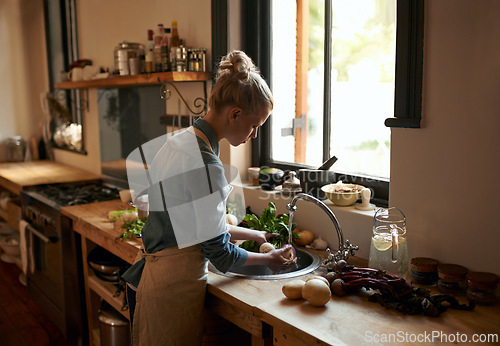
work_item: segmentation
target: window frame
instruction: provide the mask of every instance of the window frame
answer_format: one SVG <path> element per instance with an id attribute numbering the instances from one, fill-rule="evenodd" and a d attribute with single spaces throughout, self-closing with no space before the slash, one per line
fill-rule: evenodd
<path id="1" fill-rule="evenodd" d="M 64 90 L 55 88 L 55 83 L 61 81 L 60 73 L 68 70 L 72 62 L 77 61 L 79 56 L 78 45 L 76 5 L 76 0 L 43 0 L 44 12 L 44 19 L 49 89 L 56 99 L 63 101 L 71 113 L 72 121 L 82 126 L 82 146 L 81 150 L 72 149 L 64 146 L 58 146 L 51 137 L 51 143 L 53 147 L 58 149 L 72 152 L 83 155 L 87 155 L 85 143 L 83 113 L 82 109 L 88 100 L 79 89 Z"/>
<path id="2" fill-rule="evenodd" d="M 423 53 L 424 9 L 424 0 L 397 0 L 396 59 L 395 84 L 394 118 L 387 118 L 384 124 L 388 127 L 420 128 L 422 101 Z M 271 0 L 241 0 L 241 31 L 242 48 L 254 61 L 260 69 L 264 79 L 272 86 L 274 82 L 270 79 L 272 58 L 271 39 L 272 26 L 271 19 Z M 304 164 L 277 161 L 271 158 L 271 122 L 267 121 L 262 127 L 256 139 L 252 141 L 252 166 L 271 166 L 286 170 L 297 170 L 303 168 L 315 168 Z M 372 202 L 378 205 L 387 206 L 389 197 L 389 179 L 383 179 L 366 176 L 348 174 L 344 172 L 337 172 L 333 166 L 335 173 L 335 179 L 364 185 L 373 190 Z M 331 119 L 330 114 L 331 98 L 325 98 L 323 108 L 328 111 L 328 116 L 324 115 L 323 137 L 323 158 L 325 162 L 330 156 L 330 131 Z M 332 18 L 332 0 L 325 0 L 325 27 L 331 28 Z M 331 54 L 327 53 L 325 60 L 325 73 L 331 73 Z M 325 51 L 331 52 L 331 33 L 325 39 Z M 330 95 L 331 85 L 325 81 L 325 90 L 324 95 Z M 227 0 L 211 0 L 214 2 L 221 2 L 227 4 Z M 215 38 L 211 44 L 215 44 L 222 38 Z"/>

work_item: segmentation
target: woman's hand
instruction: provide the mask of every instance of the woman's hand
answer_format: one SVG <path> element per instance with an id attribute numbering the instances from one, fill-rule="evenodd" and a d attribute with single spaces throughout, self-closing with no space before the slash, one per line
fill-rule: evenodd
<path id="1" fill-rule="evenodd" d="M 251 240 L 255 241 L 260 245 L 266 242 L 271 238 L 280 234 L 265 232 L 267 231 L 262 231 L 254 230 L 237 226 L 228 225 L 228 229 L 231 236 L 231 241 L 240 240 Z"/>
<path id="2" fill-rule="evenodd" d="M 255 238 L 249 240 L 255 240 L 259 245 L 259 246 L 266 242 L 270 239 L 280 234 L 275 233 L 271 233 L 264 231 L 256 231 Z"/>
<path id="3" fill-rule="evenodd" d="M 251 265 L 264 265 L 268 266 L 271 270 L 275 271 L 279 271 L 285 269 L 296 262 L 298 260 L 296 258 L 290 259 L 285 257 L 284 254 L 290 249 L 291 245 L 287 245 L 281 248 L 271 251 L 267 253 L 260 253 L 248 252 L 248 258 L 244 266 Z"/>

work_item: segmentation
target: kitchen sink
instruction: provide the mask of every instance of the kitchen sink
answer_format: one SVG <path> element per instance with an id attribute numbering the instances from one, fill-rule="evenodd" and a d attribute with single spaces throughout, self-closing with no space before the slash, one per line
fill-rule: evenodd
<path id="1" fill-rule="evenodd" d="M 214 273 L 230 277 L 247 279 L 266 280 L 290 278 L 303 275 L 311 272 L 317 269 L 322 264 L 322 259 L 317 254 L 310 250 L 306 249 L 297 249 L 297 262 L 285 270 L 278 272 L 274 272 L 266 266 L 262 265 L 243 266 L 231 269 L 226 273 L 222 273 L 210 264 L 209 266 L 209 270 Z"/>

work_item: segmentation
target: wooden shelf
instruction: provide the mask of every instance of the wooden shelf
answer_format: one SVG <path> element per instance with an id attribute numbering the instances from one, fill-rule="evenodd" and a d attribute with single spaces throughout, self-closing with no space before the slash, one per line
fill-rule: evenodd
<path id="1" fill-rule="evenodd" d="M 117 311 L 125 317 L 125 318 L 130 319 L 129 312 L 121 310 L 123 303 L 125 292 L 121 292 L 119 296 L 114 297 L 117 287 L 111 283 L 104 281 L 89 273 L 88 282 L 89 288 L 93 291 L 113 307 Z"/>
<path id="2" fill-rule="evenodd" d="M 130 76 L 112 76 L 108 78 L 73 82 L 72 81 L 55 83 L 55 89 L 76 89 L 99 88 L 106 88 L 129 87 L 151 85 L 158 85 L 164 82 L 192 82 L 207 81 L 211 79 L 211 76 L 209 72 L 163 72 L 159 73 L 142 74 Z"/>

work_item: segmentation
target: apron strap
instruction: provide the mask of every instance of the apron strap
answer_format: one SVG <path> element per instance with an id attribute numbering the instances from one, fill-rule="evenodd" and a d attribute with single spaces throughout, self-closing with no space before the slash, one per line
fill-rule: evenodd
<path id="1" fill-rule="evenodd" d="M 187 129 L 187 130 L 192 133 L 198 137 L 204 142 L 208 145 L 211 151 L 214 152 L 214 151 L 206 135 L 200 130 L 191 126 Z"/>

